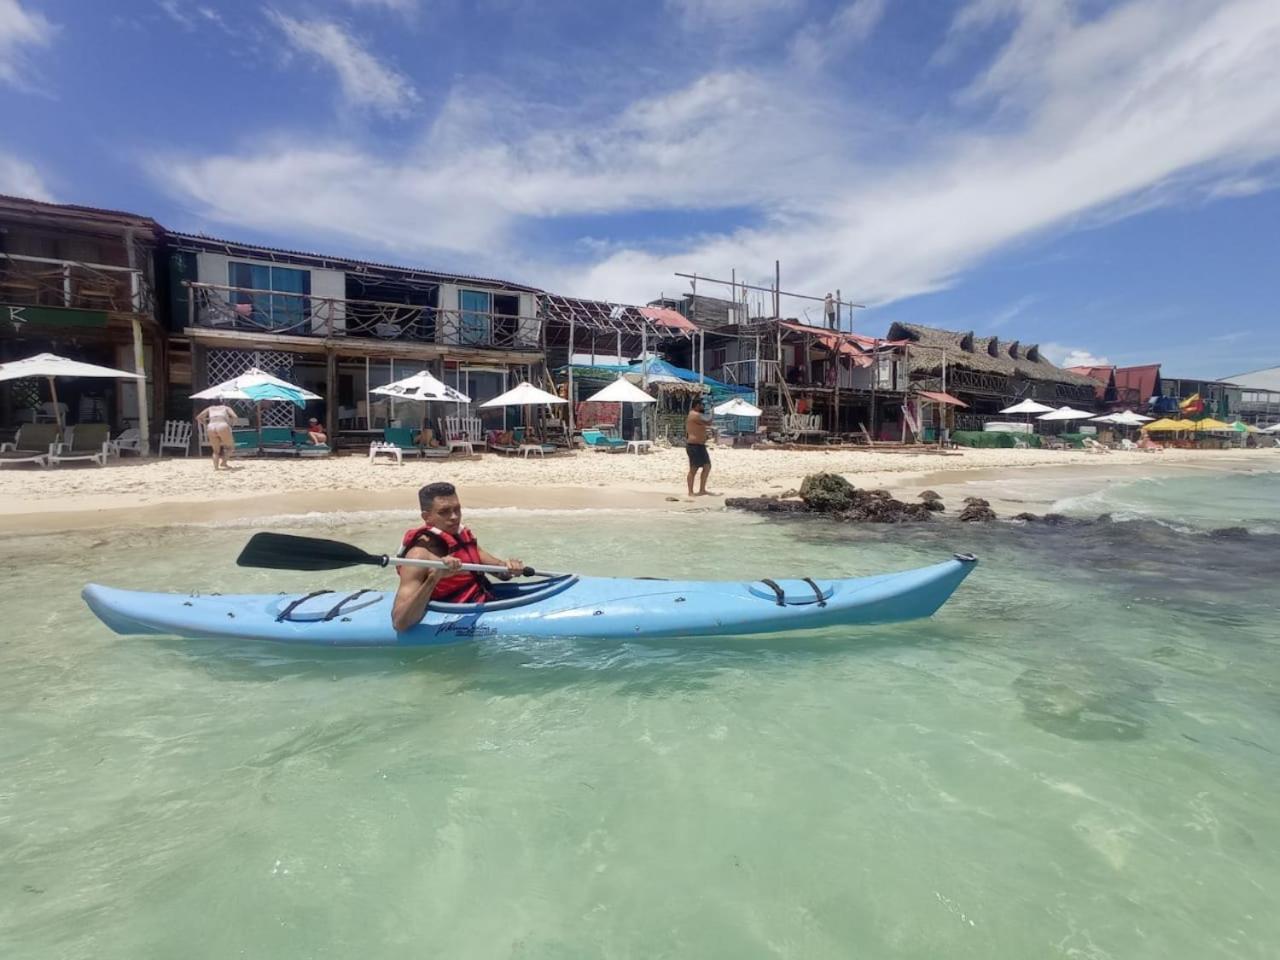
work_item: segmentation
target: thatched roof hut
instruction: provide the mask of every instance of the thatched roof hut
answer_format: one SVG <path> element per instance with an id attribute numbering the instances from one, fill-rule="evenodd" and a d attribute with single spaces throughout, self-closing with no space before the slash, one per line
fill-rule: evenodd
<path id="1" fill-rule="evenodd" d="M 945 355 L 948 367 L 959 367 L 1001 376 L 1093 387 L 1095 382 L 1090 378 L 1056 366 L 1041 355 L 1038 345 L 1025 346 L 1016 341 L 1002 341 L 996 337 L 978 337 L 972 332 L 959 332 L 921 325 L 894 322 L 887 333 L 887 340 L 909 340 L 910 373 L 915 378 L 939 375 Z"/>

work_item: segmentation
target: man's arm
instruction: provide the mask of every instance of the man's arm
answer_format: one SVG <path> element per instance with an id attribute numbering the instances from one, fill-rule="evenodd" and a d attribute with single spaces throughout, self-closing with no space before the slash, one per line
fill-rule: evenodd
<path id="1" fill-rule="evenodd" d="M 403 632 L 421 621 L 436 585 L 450 571 L 412 566 L 402 566 L 398 568 L 400 582 L 394 600 L 391 614 L 393 627 L 398 632 Z M 423 547 L 414 547 L 407 552 L 406 558 L 441 560 Z M 461 564 L 454 558 L 444 558 L 444 562 L 454 569 Z"/>
<path id="2" fill-rule="evenodd" d="M 522 575 L 525 564 L 522 561 L 514 558 L 505 560 L 494 556 L 486 551 L 482 548 L 478 548 L 478 553 L 483 563 L 491 565 L 505 566 L 512 575 Z"/>

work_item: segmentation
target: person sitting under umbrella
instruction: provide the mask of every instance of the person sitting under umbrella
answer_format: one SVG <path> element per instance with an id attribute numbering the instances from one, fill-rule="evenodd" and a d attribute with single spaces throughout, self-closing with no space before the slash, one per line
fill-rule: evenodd
<path id="1" fill-rule="evenodd" d="M 317 418 L 312 417 L 308 420 L 307 433 L 310 439 L 313 444 L 322 445 L 327 443 L 327 435 Z"/>

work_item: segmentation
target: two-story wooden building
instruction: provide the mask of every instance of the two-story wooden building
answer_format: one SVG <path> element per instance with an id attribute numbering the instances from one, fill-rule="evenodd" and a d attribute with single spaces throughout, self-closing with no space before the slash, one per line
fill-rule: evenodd
<path id="1" fill-rule="evenodd" d="M 147 376 L 146 407 L 140 407 L 136 382 L 105 379 L 74 379 L 61 386 L 59 395 L 67 423 L 109 423 L 115 432 L 127 427 L 143 428 L 163 420 L 165 387 L 165 329 L 156 321 L 155 300 L 157 224 L 149 218 L 131 213 L 0 196 L 0 362 L 46 352 L 118 369 L 137 370 L 140 363 Z M 10 425 L 51 416 L 45 383 L 35 379 L 0 383 L 0 424 Z"/>
<path id="2" fill-rule="evenodd" d="M 472 412 L 501 426 L 503 411 L 483 411 L 478 405 L 525 379 L 537 379 L 546 355 L 536 288 L 500 280 L 437 272 L 170 232 L 164 236 L 174 409 L 193 392 L 257 366 L 322 396 L 305 413 L 326 422 L 330 434 L 359 443 L 400 417 L 408 421 L 421 414 L 370 392 L 375 388 L 425 369 L 472 397 Z M 286 419 L 303 416 L 278 404 L 269 414 Z"/>

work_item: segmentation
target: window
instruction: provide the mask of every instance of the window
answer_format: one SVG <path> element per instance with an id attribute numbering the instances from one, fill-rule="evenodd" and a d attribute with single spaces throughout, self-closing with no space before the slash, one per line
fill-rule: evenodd
<path id="1" fill-rule="evenodd" d="M 228 265 L 229 285 L 234 288 L 231 293 L 231 303 L 242 307 L 238 312 L 246 315 L 257 325 L 270 329 L 294 329 L 302 326 L 310 315 L 311 271 L 272 265 L 232 261 Z"/>
<path id="2" fill-rule="evenodd" d="M 483 345 L 490 342 L 490 316 L 492 312 L 492 294 L 483 291 L 459 289 L 460 322 L 458 342 L 462 344 Z"/>

